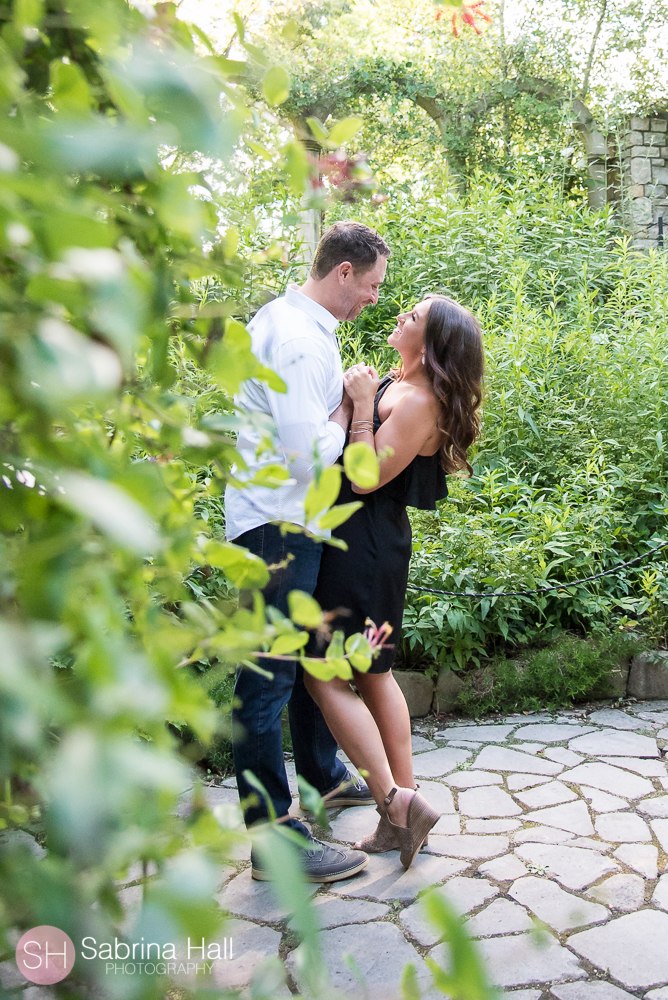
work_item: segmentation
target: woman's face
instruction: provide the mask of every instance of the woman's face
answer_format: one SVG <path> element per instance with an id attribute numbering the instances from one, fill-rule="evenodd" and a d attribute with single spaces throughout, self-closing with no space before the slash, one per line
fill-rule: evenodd
<path id="1" fill-rule="evenodd" d="M 427 318 L 431 304 L 431 299 L 426 299 L 417 304 L 411 311 L 400 314 L 397 318 L 397 325 L 388 338 L 388 343 L 404 356 L 410 357 L 422 352 L 424 345 L 424 336 Z"/>

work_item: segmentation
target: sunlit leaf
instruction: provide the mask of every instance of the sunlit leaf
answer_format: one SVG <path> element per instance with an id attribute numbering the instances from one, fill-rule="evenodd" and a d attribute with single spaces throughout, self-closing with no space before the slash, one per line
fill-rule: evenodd
<path id="1" fill-rule="evenodd" d="M 328 139 L 331 144 L 341 145 L 347 142 L 357 134 L 363 125 L 363 119 L 357 116 L 351 116 L 336 123 L 330 130 Z"/>
<path id="2" fill-rule="evenodd" d="M 335 502 L 339 494 L 341 479 L 341 469 L 337 466 L 329 466 L 322 471 L 318 480 L 314 480 L 309 486 L 304 504 L 306 524 L 317 518 L 327 508 L 331 507 Z"/>
<path id="3" fill-rule="evenodd" d="M 334 529 L 349 519 L 352 514 L 364 505 L 360 500 L 346 504 L 338 505 L 331 508 L 328 512 L 318 519 L 318 527 L 322 529 Z"/>
<path id="4" fill-rule="evenodd" d="M 308 632 L 301 631 L 288 633 L 278 636 L 271 645 L 270 654 L 275 655 L 279 654 L 283 655 L 291 653 L 303 648 L 309 638 Z"/>
<path id="5" fill-rule="evenodd" d="M 379 482 L 379 463 L 374 449 L 366 443 L 359 442 L 348 445 L 344 452 L 344 466 L 347 477 L 356 485 L 364 489 L 373 489 Z"/>
<path id="6" fill-rule="evenodd" d="M 288 75 L 282 67 L 278 66 L 273 66 L 265 75 L 262 85 L 262 91 L 265 98 L 270 105 L 273 106 L 284 103 L 289 96 L 290 88 L 290 83 Z"/>
<path id="7" fill-rule="evenodd" d="M 322 623 L 322 612 L 317 602 L 313 597 L 299 590 L 292 590 L 288 596 L 288 605 L 290 617 L 296 624 L 311 629 L 318 628 Z"/>
<path id="8" fill-rule="evenodd" d="M 258 556 L 252 553 L 242 546 L 212 540 L 207 543 L 204 549 L 204 557 L 208 564 L 222 568 L 230 582 L 239 589 L 250 588 L 263 588 L 269 582 L 269 573 L 266 563 Z"/>

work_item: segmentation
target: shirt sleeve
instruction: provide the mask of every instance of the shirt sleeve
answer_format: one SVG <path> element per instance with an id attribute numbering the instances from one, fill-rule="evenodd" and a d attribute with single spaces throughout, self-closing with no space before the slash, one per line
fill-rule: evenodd
<path id="1" fill-rule="evenodd" d="M 278 346 L 272 354 L 270 365 L 287 385 L 287 393 L 279 393 L 267 388 L 267 398 L 277 430 L 278 439 L 292 476 L 300 483 L 309 483 L 314 477 L 316 453 L 324 467 L 332 465 L 342 452 L 345 441 L 345 432 L 339 424 L 329 420 L 327 401 L 331 377 L 326 360 L 315 338 L 297 337 Z"/>

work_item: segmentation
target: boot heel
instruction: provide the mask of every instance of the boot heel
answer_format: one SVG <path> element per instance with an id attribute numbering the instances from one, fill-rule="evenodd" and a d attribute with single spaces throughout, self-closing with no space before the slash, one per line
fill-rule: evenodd
<path id="1" fill-rule="evenodd" d="M 400 858 L 402 866 L 408 870 L 415 857 L 427 838 L 430 831 L 439 819 L 439 814 L 416 792 L 410 802 L 408 813 L 408 823 L 407 828 L 395 828 L 401 849 Z"/>

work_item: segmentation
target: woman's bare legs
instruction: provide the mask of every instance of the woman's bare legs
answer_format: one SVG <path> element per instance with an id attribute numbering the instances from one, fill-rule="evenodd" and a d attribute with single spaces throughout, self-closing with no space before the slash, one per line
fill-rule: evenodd
<path id="1" fill-rule="evenodd" d="M 378 728 L 387 757 L 388 763 L 396 784 L 408 788 L 414 788 L 415 784 L 412 764 L 411 731 L 409 710 L 404 696 L 391 671 L 385 673 L 373 674 L 356 672 L 354 682 L 373 718 Z"/>
<path id="2" fill-rule="evenodd" d="M 410 762 L 410 724 L 408 720 L 408 768 L 405 763 L 398 768 L 401 777 L 411 775 L 407 785 L 396 777 L 388 761 L 388 756 L 379 727 L 369 707 L 352 690 L 347 682 L 337 678 L 327 682 L 318 680 L 306 672 L 305 681 L 307 689 L 320 708 L 333 735 L 355 766 L 368 772 L 367 782 L 377 804 L 381 805 L 391 789 L 396 785 L 398 790 L 388 810 L 391 821 L 398 826 L 406 827 L 409 802 L 413 793 L 414 784 Z M 397 727 L 389 728 L 389 711 L 381 711 L 382 725 L 388 737 L 388 746 L 397 738 Z M 381 688 L 377 685 L 375 698 L 371 693 L 371 700 L 375 707 L 381 699 Z M 392 756 L 399 764 L 398 755 L 392 750 Z M 394 684 L 403 699 L 395 680 Z M 404 710 L 408 715 L 404 700 Z M 399 730 L 403 730 L 403 725 L 399 725 Z"/>

